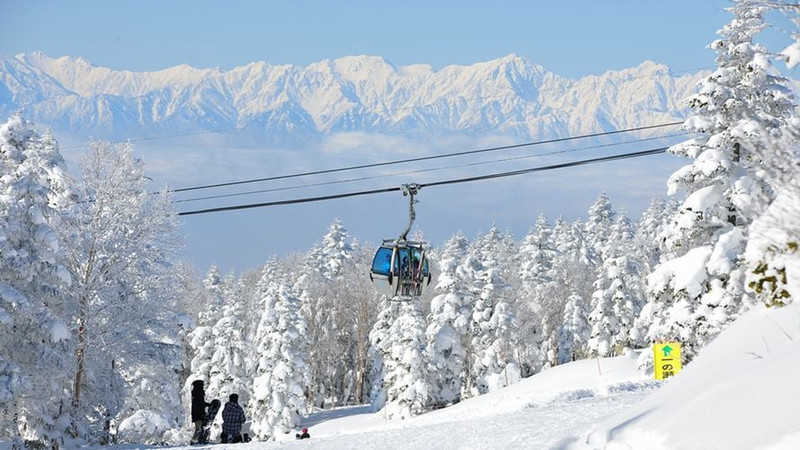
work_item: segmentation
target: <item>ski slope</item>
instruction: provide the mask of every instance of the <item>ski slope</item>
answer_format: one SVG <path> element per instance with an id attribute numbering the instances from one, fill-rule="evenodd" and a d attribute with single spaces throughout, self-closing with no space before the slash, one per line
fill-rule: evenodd
<path id="1" fill-rule="evenodd" d="M 677 376 L 664 382 L 653 381 L 650 374 L 638 373 L 635 352 L 622 357 L 580 361 L 552 368 L 509 387 L 404 421 L 386 421 L 379 413 L 371 413 L 366 406 L 315 412 L 304 424 L 310 429 L 311 439 L 297 442 L 292 435 L 283 436 L 276 442 L 253 442 L 246 444 L 181 447 L 188 449 L 208 448 L 267 449 L 513 449 L 610 450 L 725 449 L 796 450 L 800 447 L 800 387 L 796 374 L 800 366 L 800 304 L 777 309 L 758 306 L 734 323 Z M 145 448 L 139 445 L 120 448 Z"/>
<path id="2" fill-rule="evenodd" d="M 434 411 L 408 420 L 388 421 L 379 413 L 371 413 L 368 407 L 352 407 L 316 412 L 303 423 L 309 428 L 312 439 L 301 441 L 294 440 L 294 434 L 280 437 L 280 442 L 236 444 L 236 448 L 246 449 L 271 448 L 338 449 L 370 448 L 381 449 L 394 448 L 413 449 L 456 448 L 460 449 L 551 448 L 562 441 L 585 431 L 593 424 L 612 413 L 624 411 L 658 388 L 659 384 L 636 371 L 636 354 L 632 352 L 627 356 L 575 362 L 550 369 L 504 389 L 471 399 L 445 409 Z M 195 446 L 187 448 L 219 448 L 219 446 Z"/>
<path id="3" fill-rule="evenodd" d="M 595 422 L 613 412 L 622 411 L 641 400 L 659 385 L 636 372 L 636 356 L 633 352 L 629 357 L 582 361 L 557 367 L 520 382 L 505 389 L 468 400 L 448 408 L 432 412 L 404 421 L 386 421 L 379 412 L 371 415 L 365 407 L 340 411 L 343 416 L 316 424 L 318 415 L 312 415 L 307 422 L 312 438 L 311 442 L 292 442 L 299 448 L 349 449 L 356 448 L 396 448 L 411 449 L 456 448 L 462 449 L 513 448 L 524 442 L 524 448 L 550 448 L 564 439 L 582 432 Z"/>

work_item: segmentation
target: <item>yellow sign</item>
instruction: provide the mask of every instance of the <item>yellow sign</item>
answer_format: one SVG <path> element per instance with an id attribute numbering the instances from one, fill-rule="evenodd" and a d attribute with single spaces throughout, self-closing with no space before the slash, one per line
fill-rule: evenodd
<path id="1" fill-rule="evenodd" d="M 654 358 L 654 373 L 655 379 L 664 379 L 676 375 L 682 369 L 681 358 L 681 344 L 678 342 L 666 342 L 653 344 Z"/>

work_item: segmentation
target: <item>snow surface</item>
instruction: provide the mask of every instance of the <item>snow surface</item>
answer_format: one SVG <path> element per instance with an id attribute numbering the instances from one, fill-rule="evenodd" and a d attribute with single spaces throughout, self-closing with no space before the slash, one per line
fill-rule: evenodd
<path id="1" fill-rule="evenodd" d="M 737 321 L 713 342 L 677 376 L 664 382 L 653 381 L 650 376 L 636 372 L 636 352 L 621 357 L 580 361 L 555 367 L 501 390 L 461 402 L 457 405 L 402 421 L 385 421 L 380 412 L 372 414 L 367 406 L 315 412 L 302 424 L 310 429 L 311 440 L 296 441 L 291 433 L 278 442 L 256 442 L 235 445 L 237 449 L 283 448 L 316 449 L 432 449 L 505 449 L 509 448 L 581 450 L 598 449 L 747 449 L 780 450 L 797 449 L 800 441 L 800 388 L 796 372 L 800 365 L 800 304 L 777 309 L 758 306 Z M 225 448 L 211 445 L 178 448 Z M 120 448 L 147 448 L 143 446 L 124 446 Z"/>
<path id="2" fill-rule="evenodd" d="M 742 449 L 787 450 L 800 448 L 800 385 L 797 381 L 797 371 L 800 367 L 800 305 L 769 309 L 760 305 L 736 321 L 701 353 L 682 373 L 653 395 L 623 413 L 602 422 L 572 445 L 564 447 L 573 450 L 598 449 L 724 449 L 729 450 Z"/>

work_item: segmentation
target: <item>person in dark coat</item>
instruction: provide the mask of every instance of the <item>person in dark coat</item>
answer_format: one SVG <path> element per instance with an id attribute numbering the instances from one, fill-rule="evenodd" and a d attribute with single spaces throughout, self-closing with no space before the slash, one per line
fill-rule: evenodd
<path id="1" fill-rule="evenodd" d="M 241 429 L 246 420 L 244 412 L 242 408 L 238 403 L 238 394 L 231 394 L 228 401 L 225 405 L 222 412 L 223 425 L 222 426 L 222 443 L 237 443 L 242 441 Z"/>
<path id="2" fill-rule="evenodd" d="M 309 433 L 308 432 L 308 428 L 303 428 L 302 430 L 302 434 L 296 434 L 296 439 L 309 439 L 310 437 Z"/>
<path id="3" fill-rule="evenodd" d="M 205 423 L 206 415 L 206 407 L 211 405 L 205 401 L 204 383 L 203 380 L 195 380 L 192 384 L 192 388 L 191 395 L 192 399 L 191 412 L 191 418 L 195 428 L 194 434 L 190 443 L 205 443 L 203 437 L 203 427 Z"/>

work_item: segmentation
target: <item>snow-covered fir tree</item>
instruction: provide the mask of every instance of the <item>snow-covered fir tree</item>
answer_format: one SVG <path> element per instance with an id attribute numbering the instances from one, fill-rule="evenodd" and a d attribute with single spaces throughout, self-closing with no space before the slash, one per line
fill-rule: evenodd
<path id="1" fill-rule="evenodd" d="M 303 299 L 303 313 L 307 321 L 310 345 L 309 356 L 312 371 L 311 392 L 310 399 L 314 405 L 324 406 L 326 402 L 338 403 L 347 401 L 342 396 L 342 384 L 347 373 L 346 360 L 351 336 L 353 317 L 348 307 L 350 300 L 349 287 L 342 276 L 347 267 L 357 264 L 353 259 L 353 247 L 348 241 L 348 232 L 337 218 L 330 225 L 328 231 L 319 243 L 310 250 L 305 259 L 303 275 L 297 283 Z"/>
<path id="2" fill-rule="evenodd" d="M 650 201 L 647 207 L 638 221 L 635 228 L 636 244 L 640 251 L 644 257 L 644 273 L 650 273 L 660 261 L 665 249 L 664 241 L 661 238 L 664 230 L 670 219 L 675 213 L 678 206 L 677 202 L 672 199 L 668 200 L 661 196 L 654 196 Z"/>
<path id="3" fill-rule="evenodd" d="M 468 340 L 471 317 L 470 301 L 471 296 L 458 268 L 467 255 L 468 242 L 463 233 L 458 232 L 445 243 L 443 250 L 439 253 L 437 262 L 439 269 L 438 280 L 434 290 L 439 294 L 432 299 L 431 310 L 428 320 L 429 324 L 426 331 L 431 365 L 431 398 L 434 403 L 444 405 L 459 401 L 463 382 L 466 352 L 464 343 Z"/>
<path id="4" fill-rule="evenodd" d="M 589 355 L 589 340 L 591 333 L 591 329 L 588 318 L 589 314 L 588 308 L 588 304 L 578 293 L 572 293 L 565 304 L 563 321 L 559 333 L 558 362 L 560 364 L 585 358 Z"/>
<path id="5" fill-rule="evenodd" d="M 511 274 L 514 270 L 514 261 L 517 251 L 515 247 L 514 241 L 510 234 L 501 232 L 497 226 L 493 224 L 485 235 L 479 236 L 474 242 L 471 249 L 471 253 L 483 263 L 485 267 L 490 267 L 498 270 L 504 279 L 510 278 Z"/>
<path id="6" fill-rule="evenodd" d="M 523 372 L 527 377 L 544 366 L 545 355 L 550 347 L 547 343 L 542 351 L 543 343 L 548 341 L 543 333 L 544 325 L 550 322 L 549 311 L 551 305 L 555 303 L 554 292 L 557 287 L 555 280 L 556 276 L 554 264 L 557 253 L 547 217 L 542 212 L 537 218 L 535 227 L 525 237 L 520 246 L 517 260 L 519 261 L 518 274 L 519 286 L 515 307 L 518 329 L 519 353 Z"/>
<path id="7" fill-rule="evenodd" d="M 608 245 L 608 240 L 611 234 L 611 229 L 616 219 L 616 212 L 614 211 L 610 200 L 605 193 L 601 194 L 588 211 L 588 218 L 584 226 L 584 237 L 588 251 L 587 257 L 592 266 L 595 268 L 599 267 L 602 263 L 603 256 Z"/>
<path id="8" fill-rule="evenodd" d="M 223 290 L 223 278 L 217 266 L 212 265 L 203 281 L 203 285 L 206 292 L 204 299 L 206 302 L 199 316 L 198 326 L 213 326 L 221 316 L 222 309 L 225 302 L 225 298 Z"/>
<path id="9" fill-rule="evenodd" d="M 218 372 L 213 360 L 217 351 L 216 342 L 214 335 L 214 325 L 222 318 L 221 313 L 224 303 L 224 282 L 217 266 L 212 264 L 203 281 L 204 299 L 208 299 L 204 309 L 198 315 L 198 324 L 187 336 L 186 340 L 188 344 L 191 360 L 189 369 L 190 375 L 186 378 L 182 391 L 182 396 L 187 412 L 191 401 L 192 383 L 196 380 L 202 380 L 205 387 L 209 387 L 212 371 Z M 218 391 L 207 392 L 209 398 L 219 398 L 224 400 Z"/>
<path id="10" fill-rule="evenodd" d="M 242 287 L 233 274 L 228 274 L 222 284 L 222 291 L 224 302 L 219 318 L 211 329 L 211 345 L 213 349 L 209 366 L 208 379 L 206 386 L 206 394 L 209 399 L 217 398 L 224 402 L 232 394 L 238 394 L 241 403 L 246 405 L 249 398 L 249 389 L 250 383 L 246 369 L 245 359 L 255 356 L 247 353 L 248 347 L 243 333 L 242 304 Z"/>
<path id="11" fill-rule="evenodd" d="M 482 394 L 501 388 L 518 381 L 520 374 L 515 355 L 516 322 L 510 306 L 509 298 L 512 288 L 503 279 L 498 268 L 491 267 L 491 261 L 485 261 L 486 268 L 479 274 L 478 282 L 481 286 L 481 291 L 476 297 L 472 311 L 471 334 L 471 343 L 473 362 L 469 365 L 472 371 L 468 375 L 473 381 L 468 385 L 472 386 L 472 394 Z"/>
<path id="12" fill-rule="evenodd" d="M 349 237 L 347 231 L 339 219 L 335 219 L 330 225 L 328 231 L 323 237 L 320 243 L 313 247 L 306 257 L 306 265 L 319 275 L 326 280 L 332 281 L 338 278 L 344 267 L 351 260 L 353 251 L 352 245 L 348 241 Z"/>
<path id="13" fill-rule="evenodd" d="M 267 285 L 264 294 L 264 311 L 258 328 L 256 345 L 259 357 L 249 409 L 253 425 L 252 429 L 256 437 L 261 440 L 272 439 L 279 433 L 287 433 L 300 424 L 301 418 L 306 415 L 305 388 L 310 381 L 310 370 L 307 358 L 308 345 L 306 333 L 306 323 L 301 313 L 301 301 L 286 280 L 263 280 Z"/>
<path id="14" fill-rule="evenodd" d="M 595 284 L 596 290 L 593 295 L 594 308 L 589 317 L 589 323 L 593 327 L 588 345 L 591 354 L 601 356 L 620 355 L 625 347 L 636 346 L 631 334 L 635 322 L 644 304 L 644 295 L 642 263 L 643 258 L 636 244 L 632 225 L 626 214 L 620 213 L 611 229 L 608 244 L 604 250 L 603 260 Z"/>
<path id="15" fill-rule="evenodd" d="M 0 350 L 0 436 L 10 439 L 13 447 L 57 447 L 64 444 L 65 428 L 70 424 L 67 392 L 74 363 L 73 354 L 76 343 L 67 323 L 72 313 L 71 305 L 65 291 L 72 281 L 64 266 L 64 256 L 54 228 L 60 225 L 61 209 L 69 194 L 69 182 L 57 144 L 51 135 L 38 135 L 31 123 L 16 115 L 0 126 Z"/>
<path id="16" fill-rule="evenodd" d="M 763 7 L 747 0 L 737 2 L 730 10 L 735 18 L 717 33 L 722 37 L 709 46 L 717 52 L 717 70 L 701 82 L 699 92 L 687 100 L 694 113 L 685 121 L 684 128 L 703 135 L 670 148 L 670 153 L 694 159 L 692 163 L 676 171 L 670 178 L 668 184 L 671 194 L 682 188 L 688 195 L 665 232 L 666 242 L 676 257 L 659 265 L 648 279 L 649 287 L 655 298 L 642 313 L 654 318 L 647 337 L 651 339 L 669 338 L 681 340 L 687 347 L 686 355 L 691 359 L 697 349 L 710 341 L 750 303 L 744 287 L 745 272 L 742 262 L 750 225 L 774 198 L 774 192 L 765 180 L 760 148 L 763 144 L 757 129 L 779 126 L 790 112 L 785 89 L 775 84 L 766 49 L 752 41 L 764 28 Z"/>
<path id="17" fill-rule="evenodd" d="M 405 419 L 422 413 L 430 401 L 430 386 L 426 352 L 425 323 L 418 298 L 400 303 L 399 314 L 390 327 L 381 346 L 384 351 L 383 359 L 384 369 L 383 385 L 386 390 L 386 403 L 383 409 L 386 419 Z"/>
<path id="18" fill-rule="evenodd" d="M 769 121 L 749 124 L 751 137 L 761 141 L 761 145 L 755 146 L 754 151 L 761 160 L 764 171 L 768 174 L 766 178 L 776 195 L 774 200 L 763 213 L 751 225 L 745 256 L 748 263 L 747 288 L 758 300 L 770 306 L 780 306 L 795 302 L 800 294 L 800 214 L 796 206 L 800 201 L 800 120 L 795 109 L 787 111 L 787 103 L 797 105 L 785 80 L 774 73 L 767 72 L 763 75 L 772 81 L 770 90 L 762 94 L 769 100 L 771 96 L 775 107 Z M 800 6 L 793 2 L 762 2 L 757 3 L 784 12 L 796 27 L 790 32 L 794 40 L 792 44 L 779 52 L 789 68 L 794 68 L 800 61 Z"/>
<path id="19" fill-rule="evenodd" d="M 370 346 L 368 351 L 369 367 L 369 377 L 372 381 L 370 385 L 369 397 L 371 408 L 374 412 L 380 410 L 385 406 L 387 398 L 387 388 L 384 382 L 385 374 L 385 357 L 388 353 L 391 342 L 389 338 L 389 332 L 396 317 L 398 316 L 400 308 L 400 302 L 391 301 L 385 296 L 381 296 L 381 309 L 376 319 L 369 334 L 369 338 Z"/>
<path id="20" fill-rule="evenodd" d="M 585 226 L 580 220 L 569 224 L 559 217 L 553 228 L 552 240 L 555 251 L 553 266 L 554 279 L 548 295 L 541 311 L 540 331 L 541 335 L 541 365 L 546 367 L 558 364 L 560 357 L 561 330 L 567 302 L 576 302 L 575 295 L 579 297 L 581 304 L 577 306 L 580 311 L 591 311 L 590 299 L 594 290 L 593 283 L 595 276 L 591 255 L 593 254 L 585 238 Z"/>

